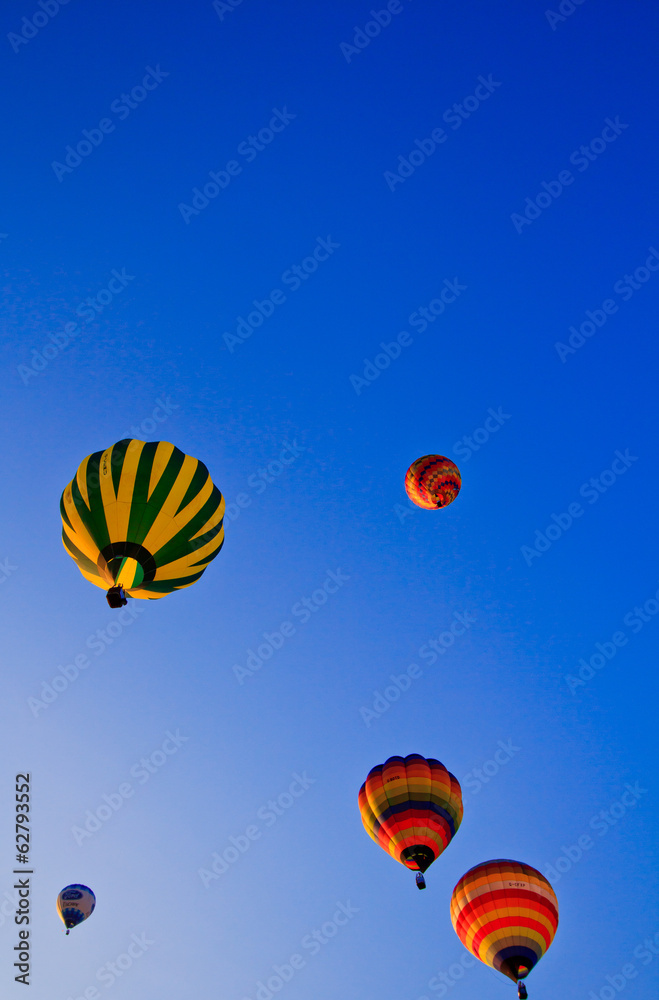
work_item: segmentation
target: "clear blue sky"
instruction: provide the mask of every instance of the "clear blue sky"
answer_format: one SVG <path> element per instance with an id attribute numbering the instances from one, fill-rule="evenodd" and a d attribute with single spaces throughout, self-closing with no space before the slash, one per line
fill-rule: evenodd
<path id="1" fill-rule="evenodd" d="M 369 3 L 242 0 L 238 5 L 72 2 L 17 0 L 1 12 L 5 155 L 0 247 L 3 266 L 1 372 L 5 432 L 1 535 L 4 672 L 0 708 L 3 872 L 0 976 L 14 997 L 11 905 L 14 774 L 27 768 L 33 776 L 33 1000 L 103 996 L 248 999 L 297 953 L 284 1000 L 368 996 L 389 1000 L 514 996 L 514 986 L 484 967 L 457 966 L 465 952 L 449 922 L 449 893 L 468 867 L 494 857 L 516 858 L 556 874 L 561 923 L 553 946 L 528 981 L 531 999 L 609 997 L 622 976 L 637 1000 L 656 997 L 659 957 L 642 943 L 659 931 L 655 894 L 657 617 L 656 316 L 659 303 L 656 110 L 656 12 L 647 4 L 589 0 L 548 18 L 546 2 L 394 2 L 390 24 L 374 24 Z M 123 625 L 63 551 L 58 498 L 84 456 L 130 435 L 171 442 L 205 462 L 230 505 L 224 550 L 195 587 L 148 605 Z M 429 873 L 426 893 L 366 836 L 357 809 L 357 792 L 369 769 L 391 754 L 436 756 L 463 781 L 465 816 L 458 837 Z M 428 452 L 452 456 L 464 474 L 461 497 L 442 513 L 409 508 L 402 486 L 407 465 Z M 66 938 L 55 913 L 56 894 L 69 881 L 89 884 L 99 899 L 93 918 Z M 445 634 L 460 614 L 470 627 L 433 662 L 426 644 Z M 77 833 L 106 797 L 123 804 L 88 838 Z M 266 632 L 279 648 L 250 675 L 243 669 Z M 62 667 L 73 678 L 45 708 L 35 705 Z M 390 685 L 415 662 L 423 671 L 399 697 Z M 202 875 L 226 851 L 232 862 L 216 879 Z M 279 642 L 283 621 L 296 629 Z"/>

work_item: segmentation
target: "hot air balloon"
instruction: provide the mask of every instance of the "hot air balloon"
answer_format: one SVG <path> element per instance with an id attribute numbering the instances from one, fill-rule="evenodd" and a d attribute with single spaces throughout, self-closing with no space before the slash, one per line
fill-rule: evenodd
<path id="1" fill-rule="evenodd" d="M 429 455 L 420 458 L 413 462 L 406 474 L 405 481 L 405 488 L 409 497 L 417 506 L 427 509 L 435 509 L 447 506 L 455 500 L 461 488 L 461 475 L 456 465 L 447 457 L 439 455 Z"/>
<path id="2" fill-rule="evenodd" d="M 418 889 L 425 889 L 424 873 L 446 848 L 459 828 L 463 813 L 461 789 L 458 780 L 437 760 L 411 754 L 406 757 L 394 756 L 371 770 L 359 793 L 359 806 L 364 827 L 373 840 L 407 868 L 418 873 L 416 878 Z"/>
<path id="3" fill-rule="evenodd" d="M 91 454 L 81 463 L 73 480 L 64 490 L 60 503 L 63 526 L 63 544 L 85 578 L 95 585 L 107 590 L 107 601 L 113 609 L 127 603 L 126 596 L 145 599 L 156 599 L 193 584 L 220 550 L 224 540 L 223 518 L 225 505 L 221 492 L 214 485 L 205 464 L 166 442 L 147 443 L 133 439 L 123 439 L 108 449 Z"/>
<path id="4" fill-rule="evenodd" d="M 71 929 L 79 924 L 90 916 L 96 906 L 96 896 L 90 888 L 81 884 L 72 884 L 65 887 L 59 894 L 57 900 L 57 907 L 59 915 L 67 928 L 66 932 L 67 936 Z"/>
<path id="5" fill-rule="evenodd" d="M 518 996 L 523 1000 L 528 996 L 523 981 L 552 943 L 558 923 L 558 903 L 550 883 L 539 871 L 529 865 L 509 860 L 492 860 L 470 869 L 455 886 L 451 901 L 451 917 L 455 931 L 466 948 L 481 961 L 507 976 L 518 984 Z"/>

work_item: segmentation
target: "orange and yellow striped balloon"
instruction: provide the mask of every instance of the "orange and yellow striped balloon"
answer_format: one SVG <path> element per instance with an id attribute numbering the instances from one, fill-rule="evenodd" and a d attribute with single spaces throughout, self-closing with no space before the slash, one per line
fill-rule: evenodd
<path id="1" fill-rule="evenodd" d="M 428 455 L 414 461 L 406 473 L 405 488 L 408 496 L 416 505 L 425 509 L 435 509 L 447 506 L 455 500 L 461 488 L 461 475 L 456 465 L 447 457 L 439 455 Z"/>
<path id="2" fill-rule="evenodd" d="M 398 861 L 412 871 L 424 872 L 446 848 L 459 828 L 463 813 L 461 789 L 458 780 L 437 760 L 411 754 L 406 757 L 394 756 L 371 770 L 359 793 L 359 806 L 364 827 L 373 840 Z"/>
<path id="3" fill-rule="evenodd" d="M 552 887 L 545 877 L 533 867 L 519 862 L 507 860 L 492 860 L 470 869 L 455 886 L 451 901 L 451 919 L 457 935 L 468 950 L 478 959 L 517 982 L 527 976 L 552 943 L 558 924 L 558 903 Z"/>

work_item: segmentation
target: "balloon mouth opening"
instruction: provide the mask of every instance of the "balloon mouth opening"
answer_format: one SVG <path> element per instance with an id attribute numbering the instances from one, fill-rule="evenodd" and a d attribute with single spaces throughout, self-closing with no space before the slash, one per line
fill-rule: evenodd
<path id="1" fill-rule="evenodd" d="M 152 582 L 156 576 L 157 567 L 153 555 L 145 548 L 139 544 L 127 541 L 110 543 L 100 551 L 97 562 L 98 568 L 108 581 L 114 583 L 113 590 L 119 587 L 129 590 Z"/>
<path id="2" fill-rule="evenodd" d="M 453 502 L 458 496 L 460 491 L 460 487 L 454 487 L 447 488 L 435 494 L 432 498 L 437 508 L 447 506 Z"/>
<path id="3" fill-rule="evenodd" d="M 498 966 L 498 970 L 509 978 L 518 983 L 525 979 L 532 970 L 535 963 L 531 962 L 526 957 L 512 955 L 512 956 L 504 958 Z"/>
<path id="4" fill-rule="evenodd" d="M 519 983 L 528 976 L 530 972 L 532 967 L 523 961 L 518 961 L 512 970 L 516 972 L 516 979 Z"/>
<path id="5" fill-rule="evenodd" d="M 401 854 L 401 861 L 413 870 L 417 870 L 424 874 L 435 859 L 435 855 L 431 848 L 424 845 L 415 845 L 405 849 Z"/>

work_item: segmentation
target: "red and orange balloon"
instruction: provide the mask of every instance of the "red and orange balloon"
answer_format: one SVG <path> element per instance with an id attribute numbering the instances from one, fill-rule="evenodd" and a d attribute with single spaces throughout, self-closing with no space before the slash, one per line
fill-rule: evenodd
<path id="1" fill-rule="evenodd" d="M 447 506 L 455 500 L 461 488 L 461 475 L 458 468 L 449 458 L 439 455 L 428 455 L 415 460 L 407 471 L 405 479 L 405 488 L 409 497 L 417 506 L 427 509 L 435 509 Z"/>
<path id="2" fill-rule="evenodd" d="M 459 828 L 463 813 L 461 789 L 458 780 L 437 760 L 424 758 L 416 753 L 404 757 L 394 756 L 371 770 L 360 790 L 358 799 L 363 824 L 370 837 L 396 860 L 411 870 L 423 873 L 446 848 Z"/>
<path id="3" fill-rule="evenodd" d="M 552 943 L 558 924 L 558 902 L 550 884 L 540 872 L 527 864 L 508 860 L 492 860 L 471 868 L 455 886 L 451 901 L 451 919 L 457 935 L 468 950 L 478 959 L 516 982 L 523 981 Z"/>

